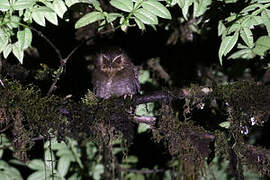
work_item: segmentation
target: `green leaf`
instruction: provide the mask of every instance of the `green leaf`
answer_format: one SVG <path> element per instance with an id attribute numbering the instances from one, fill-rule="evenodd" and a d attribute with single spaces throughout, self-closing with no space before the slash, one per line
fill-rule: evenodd
<path id="1" fill-rule="evenodd" d="M 118 17 L 122 17 L 122 15 L 118 13 L 109 13 L 107 17 L 108 24 L 109 23 L 110 23 L 117 19 Z"/>
<path id="2" fill-rule="evenodd" d="M 142 3 L 142 7 L 153 14 L 159 17 L 167 19 L 171 19 L 171 15 L 167 8 L 159 2 L 155 0 L 147 0 Z"/>
<path id="3" fill-rule="evenodd" d="M 100 164 L 98 164 L 94 167 L 93 172 L 94 172 L 93 177 L 95 180 L 97 180 L 101 179 L 101 175 L 103 174 L 104 170 L 104 166 Z"/>
<path id="4" fill-rule="evenodd" d="M 194 9 L 193 11 L 194 13 L 194 17 L 198 17 L 204 14 L 205 12 L 209 7 L 209 6 L 212 2 L 212 0 L 196 0 L 198 1 L 194 1 L 194 7 L 193 5 Z"/>
<path id="5" fill-rule="evenodd" d="M 242 49 L 235 52 L 227 58 L 230 59 L 240 59 L 238 58 L 247 59 L 251 59 L 255 57 L 255 55 L 252 51 L 252 50 L 248 48 L 246 49 Z"/>
<path id="6" fill-rule="evenodd" d="M 254 11 L 255 9 L 263 7 L 263 5 L 256 3 L 257 4 L 253 4 L 248 6 L 241 10 L 241 13 L 249 13 L 249 11 Z"/>
<path id="7" fill-rule="evenodd" d="M 82 3 L 91 4 L 95 6 L 96 5 L 100 3 L 96 0 L 65 0 L 65 4 L 69 7 L 70 7 L 75 4 L 78 3 Z"/>
<path id="8" fill-rule="evenodd" d="M 226 28 L 223 22 L 221 21 L 223 20 L 220 20 L 218 26 L 218 36 L 220 36 L 225 32 Z"/>
<path id="9" fill-rule="evenodd" d="M 127 156 L 123 161 L 123 163 L 134 164 L 138 162 L 138 158 L 136 156 L 130 155 L 131 156 Z"/>
<path id="10" fill-rule="evenodd" d="M 110 3 L 112 6 L 123 11 L 127 12 L 131 12 L 133 9 L 133 4 L 132 0 L 111 0 Z"/>
<path id="11" fill-rule="evenodd" d="M 47 12 L 44 14 L 46 19 L 50 22 L 55 25 L 58 25 L 58 21 L 56 13 L 52 11 L 53 12 Z"/>
<path id="12" fill-rule="evenodd" d="M 31 45 L 32 39 L 32 33 L 30 29 L 28 28 L 23 29 L 25 30 L 19 31 L 17 33 L 17 38 L 20 45 L 21 49 L 25 49 L 29 47 Z"/>
<path id="13" fill-rule="evenodd" d="M 67 8 L 65 4 L 62 0 L 54 0 L 53 3 L 53 8 L 57 15 L 61 18 L 63 18 L 64 13 L 67 11 Z"/>
<path id="14" fill-rule="evenodd" d="M 269 37 L 270 35 L 270 10 L 266 9 L 263 11 L 262 10 L 261 16 L 264 24 L 265 24 L 268 34 Z"/>
<path id="15" fill-rule="evenodd" d="M 45 23 L 45 16 L 47 12 L 51 12 L 52 10 L 50 8 L 46 7 L 41 7 L 34 9 L 32 13 L 32 17 L 34 21 L 38 24 L 42 26 L 43 26 L 47 25 Z"/>
<path id="16" fill-rule="evenodd" d="M 7 38 L 5 33 L 0 27 L 0 53 L 5 49 L 7 44 L 8 44 L 8 38 Z"/>
<path id="17" fill-rule="evenodd" d="M 6 179 L 7 177 L 7 180 L 23 180 L 23 179 L 19 171 L 11 166 L 9 166 L 9 164 L 1 160 L 0 163 L 0 170 L 1 168 L 0 175 L 0 179 L 3 180 L 1 179 Z"/>
<path id="18" fill-rule="evenodd" d="M 142 8 L 138 9 L 138 10 L 134 12 L 134 16 L 144 23 L 144 24 L 148 24 L 148 25 L 152 24 L 156 25 L 154 24 L 158 24 L 158 20 L 157 17 L 150 12 Z"/>
<path id="19" fill-rule="evenodd" d="M 138 129 L 137 130 L 138 134 L 140 134 L 147 131 L 147 130 L 151 128 L 152 127 L 148 124 L 143 123 L 139 123 Z"/>
<path id="20" fill-rule="evenodd" d="M 0 10 L 3 11 L 8 11 L 10 9 L 10 5 L 9 0 L 0 0 Z"/>
<path id="21" fill-rule="evenodd" d="M 228 121 L 226 121 L 221 123 L 220 122 L 219 126 L 227 129 L 230 127 L 230 122 Z"/>
<path id="22" fill-rule="evenodd" d="M 240 31 L 242 27 L 239 23 L 235 23 L 233 24 L 228 28 L 227 35 L 237 31 Z"/>
<path id="23" fill-rule="evenodd" d="M 7 24 L 7 26 L 9 26 L 11 28 L 17 28 L 21 25 L 19 25 L 21 18 L 15 15 L 12 15 L 10 19 L 10 23 Z"/>
<path id="24" fill-rule="evenodd" d="M 75 27 L 77 29 L 79 28 L 87 25 L 97 21 L 100 20 L 104 19 L 105 18 L 103 14 L 100 12 L 94 11 L 92 12 L 87 14 L 82 17 L 76 22 Z"/>
<path id="25" fill-rule="evenodd" d="M 29 8 L 33 6 L 36 1 L 37 0 L 17 0 L 13 5 L 13 9 L 16 10 L 21 10 Z"/>
<path id="26" fill-rule="evenodd" d="M 65 0 L 66 5 L 69 7 L 70 7 L 75 4 L 81 2 L 78 0 Z"/>
<path id="27" fill-rule="evenodd" d="M 185 0 L 175 0 L 175 1 L 179 6 L 181 9 L 183 8 L 185 4 Z"/>
<path id="28" fill-rule="evenodd" d="M 260 16 L 254 16 L 250 19 L 250 23 L 249 24 L 254 26 L 259 25 L 263 23 L 262 17 Z"/>
<path id="29" fill-rule="evenodd" d="M 20 43 L 18 41 L 14 44 L 13 45 L 12 51 L 15 56 L 19 61 L 22 65 L 23 64 L 24 50 L 20 47 Z"/>
<path id="30" fill-rule="evenodd" d="M 263 56 L 264 55 L 266 51 L 270 49 L 270 37 L 268 36 L 261 36 L 255 43 L 255 49 L 254 47 L 253 52 L 259 55 L 259 56 Z"/>
<path id="31" fill-rule="evenodd" d="M 5 59 L 7 58 L 11 51 L 13 47 L 12 44 L 8 44 L 3 51 L 3 55 Z"/>
<path id="32" fill-rule="evenodd" d="M 222 40 L 219 50 L 219 59 L 221 66 L 222 64 L 222 58 L 223 54 L 225 57 L 226 55 L 235 45 L 237 41 L 239 36 L 239 32 L 237 32 L 239 31 L 235 32 L 233 36 L 225 36 Z"/>
<path id="33" fill-rule="evenodd" d="M 253 35 L 250 29 L 245 27 L 241 29 L 240 34 L 241 37 L 248 47 L 252 48 L 254 45 Z"/>
<path id="34" fill-rule="evenodd" d="M 44 171 L 37 171 L 33 173 L 29 176 L 28 176 L 27 180 L 45 180 L 48 178 L 48 175 L 47 176 L 47 177 L 46 179 L 46 174 L 47 174 L 49 174 L 48 173 Z"/>
<path id="35" fill-rule="evenodd" d="M 139 28 L 140 29 L 144 31 L 145 30 L 145 26 L 139 19 L 135 17 L 135 21 Z"/>
<path id="36" fill-rule="evenodd" d="M 185 19 L 187 20 L 188 19 L 187 15 L 188 16 L 189 5 L 190 7 L 192 0 L 179 0 L 180 3 L 179 4 L 180 8 L 182 8 L 182 13 Z"/>
<path id="37" fill-rule="evenodd" d="M 35 160 L 31 160 L 27 165 L 27 167 L 28 167 L 33 170 L 41 170 L 45 169 L 44 165 L 45 165 L 43 161 L 38 159 L 33 159 Z"/>
<path id="38" fill-rule="evenodd" d="M 70 164 L 70 160 L 69 156 L 65 156 L 67 155 L 60 157 L 59 161 L 58 159 L 57 169 L 60 175 L 63 177 L 67 174 Z"/>
<path id="39" fill-rule="evenodd" d="M 146 104 L 141 104 L 137 106 L 135 114 L 139 116 L 154 116 L 153 112 L 154 108 L 154 103 L 148 103 Z"/>

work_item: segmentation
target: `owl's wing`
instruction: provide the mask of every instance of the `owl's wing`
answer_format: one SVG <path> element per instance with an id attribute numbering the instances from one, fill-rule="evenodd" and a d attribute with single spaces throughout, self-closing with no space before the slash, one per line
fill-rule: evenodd
<path id="1" fill-rule="evenodd" d="M 96 70 L 94 70 L 92 74 L 92 79 L 93 91 L 98 97 L 102 98 L 106 98 L 110 97 L 110 84 L 108 84 L 107 79 L 100 71 Z"/>

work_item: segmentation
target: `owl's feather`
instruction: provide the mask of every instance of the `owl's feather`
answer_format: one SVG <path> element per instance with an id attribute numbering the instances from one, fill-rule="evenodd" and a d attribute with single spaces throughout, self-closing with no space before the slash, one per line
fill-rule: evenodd
<path id="1" fill-rule="evenodd" d="M 140 91 L 140 87 L 138 79 L 138 73 L 137 69 L 133 64 L 130 59 L 123 50 L 119 49 L 107 49 L 109 50 L 102 51 L 97 57 L 95 64 L 95 68 L 92 74 L 92 80 L 94 92 L 98 97 L 103 98 L 108 98 L 112 96 L 116 96 L 131 95 L 138 93 Z"/>

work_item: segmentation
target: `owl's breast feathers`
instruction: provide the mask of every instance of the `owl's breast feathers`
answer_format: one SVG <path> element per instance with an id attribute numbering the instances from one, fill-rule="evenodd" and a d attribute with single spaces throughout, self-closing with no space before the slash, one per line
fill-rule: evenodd
<path id="1" fill-rule="evenodd" d="M 138 71 L 124 51 L 120 49 L 108 49 L 110 50 L 105 50 L 98 55 L 95 64 L 95 68 L 92 74 L 92 80 L 94 92 L 98 97 L 104 98 L 108 98 L 112 96 L 116 96 L 131 95 L 138 93 L 140 91 L 140 87 L 138 79 Z"/>
<path id="2" fill-rule="evenodd" d="M 128 66 L 119 71 L 112 74 L 109 74 L 101 72 L 93 72 L 93 77 L 92 81 L 94 88 L 94 92 L 98 97 L 107 99 L 108 98 L 112 96 L 115 96 L 132 95 L 140 92 L 140 85 L 138 79 L 138 72 L 136 67 L 132 64 L 130 65 L 132 66 Z M 94 70 L 97 71 L 99 70 Z"/>

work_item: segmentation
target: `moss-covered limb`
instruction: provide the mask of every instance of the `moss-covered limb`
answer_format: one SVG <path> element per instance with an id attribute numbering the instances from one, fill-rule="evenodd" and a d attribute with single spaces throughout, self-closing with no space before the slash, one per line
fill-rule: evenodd
<path id="1" fill-rule="evenodd" d="M 125 99 L 121 97 L 117 97 L 103 100 L 98 100 L 90 91 L 86 96 L 82 102 L 76 102 L 65 100 L 56 96 L 42 97 L 36 88 L 30 85 L 25 87 L 16 82 L 9 82 L 5 81 L 6 88 L 0 88 L 0 120 L 1 130 L 9 133 L 9 137 L 14 141 L 13 146 L 18 149 L 17 154 L 21 159 L 26 159 L 27 156 L 26 151 L 30 149 L 33 144 L 33 139 L 41 135 L 45 137 L 55 136 L 59 139 L 63 140 L 67 137 L 71 137 L 78 140 L 89 139 L 95 141 L 105 148 L 110 149 L 112 140 L 119 137 L 132 141 L 135 129 L 134 126 L 133 115 L 135 104 L 153 101 L 160 102 L 161 106 L 159 114 L 155 123 L 152 127 L 155 142 L 164 142 L 172 156 L 178 157 L 183 167 L 182 172 L 186 171 L 188 176 L 193 178 L 199 175 L 199 170 L 203 165 L 205 160 L 213 150 L 217 153 L 225 152 L 226 158 L 231 159 L 233 153 L 236 157 L 239 167 L 236 172 L 241 178 L 241 161 L 243 161 L 243 156 L 242 145 L 245 143 L 243 138 L 244 134 L 241 128 L 251 125 L 250 118 L 255 117 L 259 125 L 263 125 L 266 120 L 265 117 L 269 116 L 269 86 L 265 86 L 250 82 L 239 82 L 232 84 L 218 86 L 212 89 L 194 85 L 187 89 L 183 89 L 179 91 L 162 91 L 151 95 L 139 96 Z M 193 113 L 193 109 L 206 109 L 204 108 L 214 109 L 218 119 L 226 120 L 230 121 L 231 125 L 228 129 L 218 127 L 219 121 L 214 121 L 215 124 L 211 130 L 199 125 L 192 117 Z M 179 118 L 181 108 L 173 106 L 171 102 L 183 98 L 186 100 L 184 114 L 190 113 L 191 119 Z M 106 162 L 112 162 L 113 158 L 108 156 Z M 215 139 L 215 149 L 211 148 L 211 144 Z M 263 170 L 264 174 L 269 175 L 267 170 Z M 246 151 L 246 155 L 253 152 Z"/>
<path id="2" fill-rule="evenodd" d="M 23 160 L 27 160 L 27 156 L 26 152 L 32 147 L 33 143 L 32 138 L 42 135 L 45 138 L 49 136 L 49 132 L 56 132 L 60 128 L 64 121 L 59 112 L 59 108 L 61 103 L 61 99 L 57 97 L 53 96 L 49 97 L 41 97 L 39 91 L 31 85 L 24 87 L 17 82 L 4 81 L 5 88 L 1 87 L 0 90 L 0 124 L 2 131 L 6 133 L 12 141 L 15 148 L 15 152 L 16 156 Z"/>
<path id="3" fill-rule="evenodd" d="M 153 130 L 154 139 L 158 142 L 164 142 L 167 147 L 170 154 L 178 157 L 180 163 L 179 168 L 179 176 L 185 179 L 196 179 L 199 175 L 199 170 L 203 165 L 205 160 L 211 152 L 210 143 L 214 141 L 215 136 L 208 132 L 202 128 L 194 125 L 192 121 L 180 122 L 176 114 L 173 110 L 171 106 L 167 104 L 162 104 L 160 112 L 160 118 L 158 118 L 156 126 Z"/>
<path id="4" fill-rule="evenodd" d="M 244 161 L 247 166 L 252 169 L 256 172 L 258 172 L 262 175 L 265 175 L 270 176 L 270 150 L 268 149 L 263 148 L 254 146 L 252 145 L 242 145 L 241 152 Z"/>
<path id="5" fill-rule="evenodd" d="M 233 117 L 231 123 L 237 123 L 240 130 L 242 126 L 249 125 L 263 125 L 267 121 L 270 114 L 270 86 L 260 85 L 255 82 L 247 81 L 241 81 L 227 85 L 223 85 L 217 86 L 214 90 L 214 94 L 213 94 L 216 98 L 224 103 L 224 107 L 231 107 L 232 109 L 231 113 Z"/>

